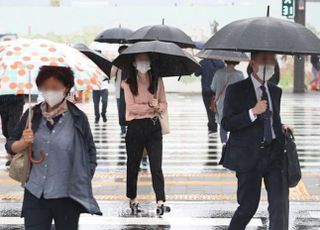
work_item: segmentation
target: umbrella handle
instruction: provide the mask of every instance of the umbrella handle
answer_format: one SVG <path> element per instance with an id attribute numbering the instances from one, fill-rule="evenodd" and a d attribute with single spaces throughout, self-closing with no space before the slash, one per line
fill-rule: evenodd
<path id="1" fill-rule="evenodd" d="M 33 164 L 39 164 L 43 162 L 45 158 L 45 156 L 42 150 L 40 153 L 40 159 L 38 160 L 34 159 L 33 156 L 32 146 L 30 143 L 29 148 L 29 154 L 28 152 L 30 162 Z"/>

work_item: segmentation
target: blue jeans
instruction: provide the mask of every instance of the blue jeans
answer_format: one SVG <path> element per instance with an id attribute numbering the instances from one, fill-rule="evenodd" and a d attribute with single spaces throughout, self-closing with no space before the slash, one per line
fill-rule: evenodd
<path id="1" fill-rule="evenodd" d="M 108 90 L 106 89 L 104 90 L 93 90 L 92 94 L 93 96 L 94 108 L 95 114 L 95 118 L 98 119 L 100 118 L 100 98 L 102 103 L 102 108 L 101 115 L 105 116 L 106 115 L 108 100 Z"/>

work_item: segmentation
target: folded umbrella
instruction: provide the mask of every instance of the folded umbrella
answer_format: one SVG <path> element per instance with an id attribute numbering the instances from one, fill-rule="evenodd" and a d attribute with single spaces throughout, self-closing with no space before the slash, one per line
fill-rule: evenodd
<path id="1" fill-rule="evenodd" d="M 255 17 L 257 18 L 252 18 L 235 21 L 225 26 L 213 35 L 204 46 L 204 49 L 225 50 L 229 50 L 245 52 L 260 51 L 265 51 L 283 54 L 288 54 L 292 55 L 299 54 L 320 54 L 320 40 L 314 33 L 303 25 L 286 20 L 270 17 Z"/>
<path id="2" fill-rule="evenodd" d="M 72 47 L 78 50 L 84 54 L 91 60 L 106 74 L 109 79 L 110 76 L 111 69 L 112 67 L 112 63 L 101 54 L 98 52 L 89 48 L 88 46 L 82 43 L 76 43 L 78 44 L 74 44 Z"/>
<path id="3" fill-rule="evenodd" d="M 167 42 L 171 42 L 177 44 L 179 47 L 184 48 L 194 48 L 196 47 L 194 43 L 190 37 L 188 35 L 178 28 L 170 26 L 164 25 L 164 21 L 159 25 L 152 25 L 143 27 L 137 30 L 128 38 L 128 42 L 135 43 L 135 42 L 146 41 L 152 41 L 157 40 Z"/>
<path id="4" fill-rule="evenodd" d="M 234 61 L 238 62 L 245 61 L 249 61 L 249 58 L 245 53 L 233 51 L 217 50 L 201 50 L 196 56 L 200 58 L 207 59 L 215 59 L 227 61 Z"/>
<path id="5" fill-rule="evenodd" d="M 179 47 L 173 43 L 156 41 L 149 42 L 139 42 L 134 44 L 128 48 L 120 55 L 113 61 L 113 64 L 123 70 L 124 70 L 130 66 L 135 55 L 141 53 L 150 53 L 152 65 L 156 66 L 158 77 L 180 76 L 185 75 L 189 75 L 193 73 L 200 67 L 196 60 L 189 54 L 187 54 Z"/>

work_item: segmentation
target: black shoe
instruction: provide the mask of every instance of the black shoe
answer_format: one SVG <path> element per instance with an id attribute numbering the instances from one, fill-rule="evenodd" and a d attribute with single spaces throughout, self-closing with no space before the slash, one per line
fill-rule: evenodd
<path id="1" fill-rule="evenodd" d="M 98 124 L 99 122 L 99 118 L 96 118 L 95 120 L 95 124 Z"/>
<path id="2" fill-rule="evenodd" d="M 125 130 L 121 130 L 121 135 L 126 135 L 126 130 L 124 129 Z"/>
<path id="3" fill-rule="evenodd" d="M 11 160 L 8 160 L 5 165 L 7 167 L 11 165 Z"/>
<path id="4" fill-rule="evenodd" d="M 104 123 L 108 122 L 107 121 L 107 118 L 105 114 L 102 114 L 102 118 Z"/>
<path id="5" fill-rule="evenodd" d="M 130 202 L 129 206 L 130 204 L 131 214 L 134 215 L 135 215 L 142 212 L 141 208 L 138 202 L 132 203 Z"/>
<path id="6" fill-rule="evenodd" d="M 217 133 L 217 130 L 209 130 L 208 133 L 209 134 Z"/>
<path id="7" fill-rule="evenodd" d="M 164 213 L 168 213 L 171 212 L 171 208 L 168 206 L 164 206 L 163 204 L 160 206 L 158 206 L 156 211 L 157 215 L 158 215 L 162 216 Z"/>

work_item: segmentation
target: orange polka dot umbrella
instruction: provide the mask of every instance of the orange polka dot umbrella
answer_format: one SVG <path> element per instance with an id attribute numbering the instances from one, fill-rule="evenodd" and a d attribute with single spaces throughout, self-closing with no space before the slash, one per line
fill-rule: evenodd
<path id="1" fill-rule="evenodd" d="M 35 79 L 41 66 L 45 65 L 70 67 L 73 71 L 75 76 L 75 91 L 99 89 L 105 75 L 99 67 L 83 54 L 77 50 L 67 45 L 57 43 L 42 39 L 19 39 L 17 40 L 0 42 L 0 95 L 11 94 L 26 94 L 30 93 L 34 94 L 38 94 L 38 90 L 35 83 Z"/>

